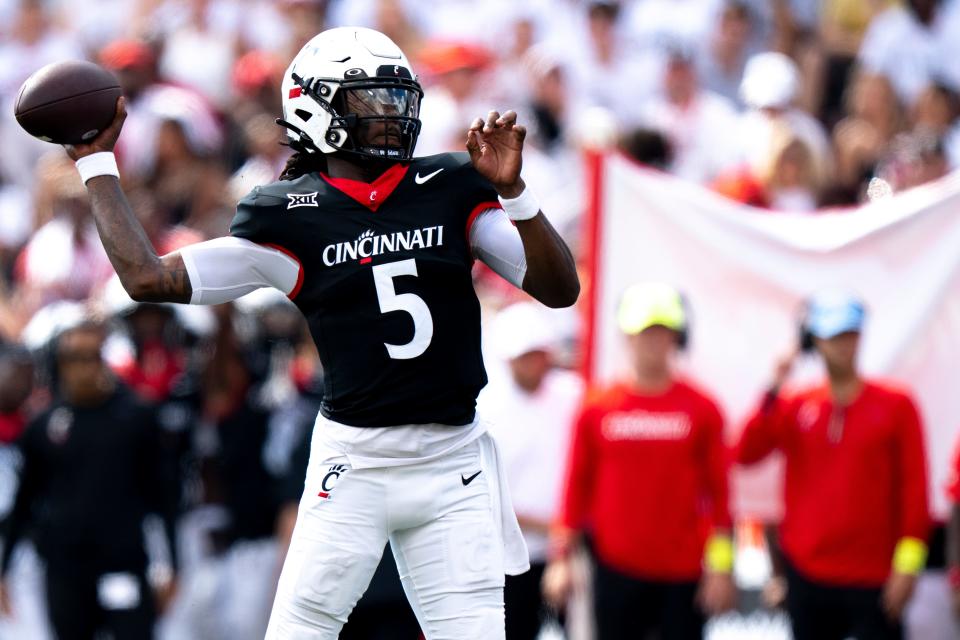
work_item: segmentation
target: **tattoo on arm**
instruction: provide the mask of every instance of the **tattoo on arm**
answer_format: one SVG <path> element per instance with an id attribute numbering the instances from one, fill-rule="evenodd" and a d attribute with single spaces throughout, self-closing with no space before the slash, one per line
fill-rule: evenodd
<path id="1" fill-rule="evenodd" d="M 155 294 L 147 294 L 143 301 L 190 303 L 192 290 L 186 268 L 178 254 L 171 254 L 161 258 L 162 269 L 156 276 Z M 166 264 L 170 261 L 174 264 Z"/>
<path id="2" fill-rule="evenodd" d="M 87 182 L 92 211 L 103 246 L 124 287 L 134 300 L 156 302 L 189 302 L 192 292 L 184 263 L 178 252 L 162 257 L 158 256 L 144 230 L 131 208 L 116 178 L 109 176 L 98 176 Z"/>
<path id="3" fill-rule="evenodd" d="M 169 270 L 162 272 L 161 277 L 162 277 L 161 292 L 165 294 L 168 293 L 174 295 L 182 295 L 187 283 L 187 274 L 185 269 L 178 269 L 176 270 Z"/>

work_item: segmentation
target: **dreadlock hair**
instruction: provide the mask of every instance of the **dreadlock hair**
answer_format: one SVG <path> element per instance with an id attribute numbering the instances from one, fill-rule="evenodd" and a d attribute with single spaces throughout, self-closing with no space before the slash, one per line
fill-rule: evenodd
<path id="1" fill-rule="evenodd" d="M 327 162 L 324 154 L 318 153 L 309 153 L 302 149 L 295 149 L 294 153 L 289 158 L 280 176 L 280 180 L 294 180 L 306 174 L 314 172 L 327 172 Z"/>
<path id="2" fill-rule="evenodd" d="M 299 134 L 298 139 L 289 138 L 288 141 L 279 143 L 288 147 L 294 152 L 287 161 L 279 177 L 280 180 L 294 180 L 306 174 L 314 172 L 327 172 L 327 161 L 325 155 L 314 148 L 313 153 L 308 150 L 308 144 L 313 148 L 313 143 L 306 134 L 293 125 L 280 118 L 275 120 L 276 124 L 285 130 L 289 130 Z"/>

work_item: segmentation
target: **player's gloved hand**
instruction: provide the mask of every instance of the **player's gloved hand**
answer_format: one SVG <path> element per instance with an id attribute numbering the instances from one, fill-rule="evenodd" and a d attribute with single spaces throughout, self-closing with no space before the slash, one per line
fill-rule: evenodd
<path id="1" fill-rule="evenodd" d="M 522 192 L 525 186 L 520 176 L 522 164 L 522 151 L 526 130 L 524 126 L 516 124 L 517 114 L 511 110 L 501 115 L 496 111 L 490 111 L 485 121 L 479 117 L 475 119 L 468 130 L 466 144 L 473 166 L 479 173 L 490 181 L 500 196 L 507 199 L 515 198 Z"/>
<path id="2" fill-rule="evenodd" d="M 115 115 L 111 124 L 88 143 L 77 145 L 63 145 L 70 158 L 75 161 L 86 156 L 100 152 L 113 152 L 127 114 L 125 107 L 125 99 L 122 95 L 117 101 Z"/>

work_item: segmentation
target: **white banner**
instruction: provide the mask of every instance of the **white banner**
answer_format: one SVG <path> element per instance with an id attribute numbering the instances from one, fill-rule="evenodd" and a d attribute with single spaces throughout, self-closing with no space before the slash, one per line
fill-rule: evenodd
<path id="1" fill-rule="evenodd" d="M 895 381 L 911 390 L 919 403 L 926 427 L 932 511 L 942 518 L 949 508 L 943 489 L 960 426 L 960 174 L 861 208 L 804 215 L 764 211 L 739 205 L 689 183 L 639 167 L 620 155 L 603 159 L 596 182 L 595 282 L 590 370 L 595 380 L 609 380 L 623 371 L 625 354 L 613 317 L 619 295 L 629 284 L 639 281 L 668 281 L 687 295 L 691 311 L 691 344 L 680 366 L 721 402 L 727 417 L 730 438 L 736 436 L 770 380 L 774 361 L 796 344 L 800 303 L 811 293 L 824 288 L 842 288 L 861 294 L 868 308 L 860 361 L 864 374 Z M 780 475 L 774 462 L 737 475 L 734 505 L 738 514 L 777 518 L 781 492 Z M 794 381 L 805 382 L 822 375 L 816 357 L 805 357 L 795 370 Z"/>

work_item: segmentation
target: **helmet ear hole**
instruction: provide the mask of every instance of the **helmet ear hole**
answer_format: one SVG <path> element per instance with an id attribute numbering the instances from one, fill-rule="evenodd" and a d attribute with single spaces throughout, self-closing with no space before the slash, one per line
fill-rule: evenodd
<path id="1" fill-rule="evenodd" d="M 298 117 L 305 122 L 309 121 L 312 118 L 313 114 L 305 110 L 301 109 L 296 109 L 294 113 Z"/>

